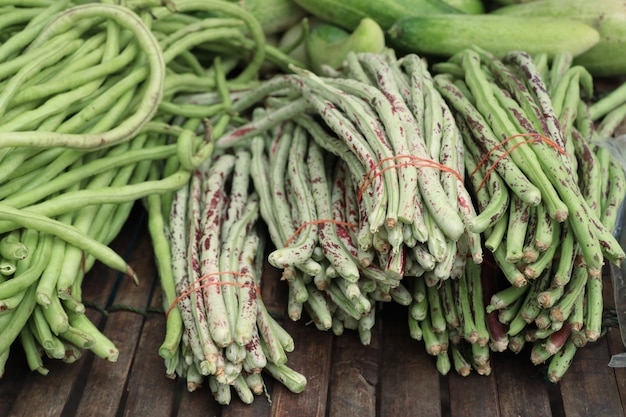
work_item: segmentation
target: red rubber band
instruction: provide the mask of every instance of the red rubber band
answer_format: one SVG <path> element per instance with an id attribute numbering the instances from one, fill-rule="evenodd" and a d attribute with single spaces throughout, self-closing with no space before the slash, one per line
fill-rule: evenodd
<path id="1" fill-rule="evenodd" d="M 355 228 L 359 226 L 357 224 L 340 221 L 332 219 L 317 219 L 319 220 L 308 221 L 299 226 L 291 237 L 288 238 L 283 247 L 287 247 L 304 228 L 310 225 L 315 224 L 320 224 L 327 223 L 349 227 Z"/>
<path id="2" fill-rule="evenodd" d="M 397 155 L 390 157 L 384 158 L 375 165 L 365 177 L 359 189 L 357 197 L 357 201 L 361 201 L 363 194 L 367 188 L 371 185 L 375 178 L 381 175 L 386 171 L 393 168 L 397 168 L 409 166 L 420 167 L 427 167 L 436 168 L 442 171 L 451 173 L 457 177 L 463 183 L 463 178 L 460 173 L 453 169 L 437 162 L 431 159 L 424 158 L 411 155 Z M 402 159 L 406 158 L 411 160 L 411 162 L 401 163 L 391 165 L 382 169 L 378 169 L 381 165 L 390 160 Z"/>
<path id="3" fill-rule="evenodd" d="M 490 166 L 478 187 L 477 191 L 483 187 L 490 174 L 495 170 L 500 161 L 512 153 L 513 150 L 524 144 L 531 143 L 544 142 L 548 144 L 564 155 L 567 153 L 554 141 L 544 135 L 537 133 L 518 133 L 510 136 L 496 145 L 494 148 L 489 150 L 482 158 L 470 175 L 471 176 L 475 175 L 488 159 L 492 152 L 501 147 L 509 141 L 518 137 L 531 137 L 531 138 L 513 145 L 511 149 L 507 150 Z"/>
<path id="4" fill-rule="evenodd" d="M 218 281 L 205 283 L 199 286 L 190 288 L 199 282 L 203 281 L 212 276 L 228 274 L 240 276 L 246 276 L 252 278 L 254 281 L 254 276 L 250 274 L 237 272 L 225 271 L 219 271 L 206 274 L 190 283 L 182 293 L 174 299 L 165 314 L 166 321 L 169 315 L 169 314 L 178 304 L 182 300 L 199 289 L 206 288 L 212 286 L 233 286 L 243 288 L 250 288 L 254 289 L 260 299 L 261 297 L 260 290 L 254 283 L 250 284 L 234 282 L 226 282 Z"/>

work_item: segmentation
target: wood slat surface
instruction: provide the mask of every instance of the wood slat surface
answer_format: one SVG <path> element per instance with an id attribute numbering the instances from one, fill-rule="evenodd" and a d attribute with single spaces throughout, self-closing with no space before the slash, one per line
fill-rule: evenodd
<path id="1" fill-rule="evenodd" d="M 234 393 L 230 406 L 217 405 L 206 386 L 189 393 L 183 380 L 166 378 L 164 362 L 157 353 L 164 334 L 165 318 L 163 313 L 155 312 L 163 304 L 149 239 L 141 212 L 135 214 L 113 246 L 119 253 L 126 254 L 129 263 L 140 275 L 140 285 L 97 263 L 84 280 L 83 299 L 98 308 L 88 307 L 89 318 L 121 349 L 118 361 L 112 364 L 87 352 L 73 365 L 51 360 L 45 362 L 50 371 L 46 377 L 29 371 L 19 344 L 14 345 L 3 377 L 0 381 L 0 416 L 112 416 L 141 416 L 298 417 L 319 416 L 392 417 L 403 416 L 454 417 L 488 416 L 557 417 L 623 417 L 626 401 L 626 370 L 607 367 L 611 355 L 625 351 L 617 328 L 610 328 L 605 336 L 579 350 L 569 371 L 561 382 L 555 385 L 546 381 L 540 368 L 530 364 L 529 352 L 492 354 L 492 374 L 462 377 L 452 372 L 446 376 L 439 376 L 433 358 L 425 353 L 423 344 L 410 338 L 405 320 L 406 310 L 398 306 L 384 308 L 373 330 L 370 346 L 362 345 L 356 332 L 348 331 L 338 338 L 330 332 L 321 332 L 303 318 L 297 322 L 283 319 L 286 291 L 277 271 L 271 269 L 265 274 L 262 295 L 267 305 L 294 338 L 295 350 L 288 354 L 288 365 L 308 376 L 308 386 L 302 394 L 294 394 L 266 375 L 267 396 L 257 396 L 252 405 L 243 404 Z M 605 296 L 610 305 L 609 287 Z"/>
<path id="2" fill-rule="evenodd" d="M 401 415 L 422 416 L 441 416 L 440 377 L 435 367 L 433 357 L 424 354 L 423 344 L 410 339 L 408 335 L 408 328 L 399 320 L 389 318 L 389 322 L 383 321 L 379 323 L 383 328 L 381 347 L 382 362 L 380 366 L 380 389 L 379 393 L 380 409 L 380 416 L 389 417 Z"/>

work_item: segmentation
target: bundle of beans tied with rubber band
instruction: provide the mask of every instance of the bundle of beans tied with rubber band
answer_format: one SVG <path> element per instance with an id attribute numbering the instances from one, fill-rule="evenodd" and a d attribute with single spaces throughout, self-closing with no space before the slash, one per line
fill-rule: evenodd
<path id="1" fill-rule="evenodd" d="M 462 142 L 451 111 L 435 88 L 424 62 L 414 54 L 397 59 L 391 51 L 384 54 L 350 54 L 343 69 L 321 76 L 296 68 L 289 74 L 275 76 L 233 102 L 233 110 L 243 113 L 263 102 L 264 110 L 248 123 L 227 132 L 215 142 L 218 148 L 250 146 L 258 164 L 253 164 L 255 187 L 260 196 L 262 218 L 268 226 L 271 241 L 277 248 L 268 255 L 269 263 L 282 270 L 289 289 L 288 312 L 291 319 L 299 319 L 304 308 L 319 328 L 340 334 L 345 329 L 357 329 L 363 343 L 369 343 L 375 319 L 375 303 L 393 301 L 409 306 L 414 299 L 413 277 L 435 288 L 450 278 L 462 276 L 467 259 L 480 264 L 483 255 L 479 235 L 468 230 L 466 223 L 478 216 L 465 186 Z M 271 142 L 261 139 L 269 134 Z"/>
<path id="2" fill-rule="evenodd" d="M 152 1 L 150 13 L 155 19 L 151 27 L 162 45 L 166 62 L 175 73 L 166 79 L 165 94 L 155 121 L 150 124 L 177 145 L 177 154 L 160 166 L 153 166 L 151 176 L 167 177 L 180 166 L 189 172 L 188 180 L 174 192 L 150 195 L 145 199 L 150 233 L 164 296 L 166 315 L 166 334 L 158 352 L 165 362 L 167 376 L 184 378 L 190 392 L 206 384 L 219 404 L 229 404 L 234 394 L 245 403 L 253 402 L 254 396 L 266 392 L 262 371 L 281 382 L 291 391 L 301 392 L 307 383 L 305 377 L 287 366 L 287 353 L 294 348 L 293 340 L 266 308 L 260 296 L 262 265 L 264 261 L 265 239 L 264 229 L 258 224 L 259 198 L 251 185 L 250 174 L 251 153 L 246 149 L 214 152 L 214 140 L 233 125 L 243 123 L 231 108 L 238 91 L 257 86 L 261 64 L 268 61 L 282 67 L 294 61 L 267 46 L 259 24 L 252 16 L 236 5 L 221 1 L 193 1 L 189 0 L 161 6 Z M 190 54 L 192 48 L 202 53 Z"/>
<path id="3" fill-rule="evenodd" d="M 188 390 L 194 391 L 206 381 L 218 404 L 229 404 L 233 390 L 244 403 L 252 403 L 254 396 L 265 393 L 262 371 L 267 372 L 294 392 L 301 392 L 307 383 L 305 377 L 287 366 L 287 352 L 294 350 L 293 340 L 266 308 L 260 295 L 261 279 L 265 257 L 265 231 L 259 224 L 259 197 L 251 185 L 251 155 L 248 149 L 239 149 L 231 153 L 220 153 L 210 158 L 194 171 L 190 183 L 174 193 L 169 213 L 165 213 L 162 199 L 157 194 L 149 197 L 150 228 L 156 254 L 161 264 L 160 272 L 163 285 L 174 289 L 176 296 L 166 313 L 168 333 L 183 332 L 174 355 L 166 358 L 168 375 L 185 378 Z M 172 311 L 180 312 L 183 327 L 177 327 L 177 321 L 169 321 Z"/>
<path id="4" fill-rule="evenodd" d="M 565 373 L 577 348 L 599 338 L 603 330 L 602 270 L 605 259 L 619 265 L 625 256 L 613 233 L 617 221 L 618 209 L 624 197 L 624 173 L 620 165 L 596 139 L 612 137 L 624 110 L 606 100 L 597 101 L 593 94 L 593 80 L 584 68 L 572 65 L 571 55 L 562 53 L 549 62 L 543 56 L 531 57 L 526 53 L 514 51 L 499 59 L 477 48 L 460 53 L 446 62 L 434 65 L 434 84 L 452 108 L 463 139 L 468 183 L 480 213 L 490 213 L 489 222 L 470 224 L 471 230 L 485 235 L 484 241 L 500 272 L 484 280 L 486 314 L 492 317 L 500 347 L 518 352 L 526 345 L 531 345 L 531 361 L 535 364 L 546 364 L 548 378 L 556 383 Z M 602 115 L 597 112 L 600 107 L 608 109 Z"/>

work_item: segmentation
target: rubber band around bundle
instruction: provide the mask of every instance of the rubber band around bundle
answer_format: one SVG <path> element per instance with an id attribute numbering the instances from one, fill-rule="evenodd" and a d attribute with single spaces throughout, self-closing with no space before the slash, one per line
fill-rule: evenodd
<path id="1" fill-rule="evenodd" d="M 437 168 L 442 171 L 451 173 L 457 177 L 463 183 L 463 178 L 461 174 L 455 170 L 431 159 L 424 158 L 411 155 L 396 155 L 390 157 L 384 158 L 375 165 L 365 177 L 359 189 L 357 197 L 357 201 L 361 201 L 364 192 L 372 183 L 376 177 L 381 176 L 386 171 L 390 169 L 409 166 L 420 167 L 428 167 Z M 398 159 L 402 159 L 404 158 L 411 159 L 411 162 L 407 162 L 394 164 L 379 170 L 381 165 L 388 161 Z"/>
<path id="2" fill-rule="evenodd" d="M 567 154 L 558 144 L 546 136 L 538 133 L 520 133 L 509 136 L 487 152 L 482 158 L 470 175 L 471 176 L 475 175 L 478 171 L 485 163 L 493 152 L 504 145 L 511 140 L 520 137 L 530 137 L 532 138 L 517 143 L 507 150 L 490 166 L 478 187 L 477 191 L 483 187 L 490 174 L 495 170 L 499 162 L 511 154 L 513 150 L 524 144 L 535 142 L 545 142 L 554 148 L 563 155 Z"/>
<path id="3" fill-rule="evenodd" d="M 310 225 L 315 224 L 319 224 L 328 223 L 348 227 L 355 228 L 359 226 L 353 223 L 345 222 L 340 221 L 332 219 L 320 219 L 316 220 L 310 221 L 305 222 L 297 228 L 295 232 L 288 238 L 283 247 L 287 247 L 304 228 Z"/>
<path id="4" fill-rule="evenodd" d="M 233 286 L 243 288 L 250 288 L 254 289 L 258 297 L 261 298 L 261 294 L 258 287 L 255 283 L 250 284 L 234 282 L 224 282 L 220 281 L 212 282 L 208 282 L 197 287 L 193 287 L 196 283 L 203 281 L 212 276 L 223 275 L 227 274 L 231 275 L 244 276 L 254 279 L 255 278 L 252 274 L 229 271 L 219 271 L 206 274 L 195 280 L 188 285 L 182 293 L 175 298 L 165 313 L 166 321 L 169 315 L 169 314 L 178 304 L 182 300 L 199 289 L 206 288 L 212 286 Z"/>
<path id="5" fill-rule="evenodd" d="M 429 167 L 438 168 L 442 171 L 451 173 L 457 177 L 462 182 L 463 178 L 460 173 L 453 169 L 437 162 L 431 159 L 419 157 L 411 155 L 396 155 L 390 157 L 384 158 L 375 165 L 366 176 L 362 185 L 359 190 L 358 200 L 360 200 L 365 189 L 372 183 L 374 178 L 381 175 L 387 170 L 392 168 L 408 166 L 423 167 Z M 396 164 L 386 167 L 379 171 L 376 171 L 381 165 L 390 160 L 400 159 L 407 158 L 413 160 L 419 161 L 419 163 L 409 162 Z"/>

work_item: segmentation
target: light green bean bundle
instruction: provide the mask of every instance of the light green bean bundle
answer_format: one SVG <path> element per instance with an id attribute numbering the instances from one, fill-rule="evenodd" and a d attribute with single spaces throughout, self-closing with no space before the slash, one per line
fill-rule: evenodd
<path id="1" fill-rule="evenodd" d="M 168 299 L 166 339 L 160 351 L 166 362 L 169 374 L 186 379 L 189 391 L 195 390 L 204 380 L 208 380 L 218 402 L 224 404 L 229 403 L 232 387 L 244 403 L 251 403 L 255 395 L 264 393 L 260 372 L 269 366 L 273 376 L 282 381 L 291 391 L 300 392 L 307 382 L 304 377 L 286 366 L 286 353 L 294 348 L 292 339 L 268 311 L 260 297 L 261 277 L 265 245 L 265 241 L 259 228 L 259 197 L 251 185 L 251 154 L 246 148 L 232 153 L 221 153 L 209 159 L 194 172 L 189 183 L 175 192 L 168 214 L 162 200 L 157 194 L 149 197 L 150 232 L 155 245 L 155 254 L 160 261 L 161 281 Z"/>
<path id="2" fill-rule="evenodd" d="M 261 267 L 265 240 L 258 228 L 260 198 L 251 185 L 251 153 L 246 149 L 214 153 L 214 138 L 222 135 L 239 117 L 232 107 L 236 90 L 257 86 L 262 64 L 269 61 L 284 67 L 293 61 L 267 46 L 261 27 L 256 19 L 237 5 L 223 1 L 176 1 L 175 10 L 158 2 L 127 2 L 128 7 L 140 9 L 148 7 L 153 18 L 151 29 L 159 41 L 168 71 L 157 116 L 161 124 L 150 123 L 145 130 L 169 134 L 176 153 L 163 167 L 153 167 L 151 178 L 170 177 L 182 168 L 191 174 L 185 183 L 174 192 L 148 196 L 149 227 L 165 295 L 165 308 L 168 312 L 165 339 L 159 351 L 165 362 L 167 375 L 184 378 L 191 392 L 206 380 L 218 403 L 229 404 L 233 390 L 247 404 L 264 391 L 261 370 L 266 370 L 296 393 L 304 389 L 306 378 L 286 366 L 286 353 L 294 348 L 292 339 L 270 314 L 259 297 Z"/>
<path id="3" fill-rule="evenodd" d="M 572 65 L 572 59 L 567 53 L 559 54 L 549 65 L 540 57 L 533 59 L 523 52 L 512 52 L 500 60 L 476 47 L 460 53 L 444 64 L 435 66 L 435 85 L 453 108 L 466 151 L 465 166 L 478 209 L 478 217 L 491 220 L 471 223 L 471 228 L 484 234 L 485 242 L 504 278 L 503 282 L 485 286 L 484 291 L 490 301 L 486 308 L 492 346 L 506 346 L 517 353 L 526 342 L 531 345 L 531 361 L 535 364 L 548 363 L 548 378 L 555 383 L 562 378 L 577 348 L 598 339 L 602 332 L 602 284 L 601 271 L 605 260 L 620 265 L 625 255 L 613 235 L 617 219 L 617 209 L 625 198 L 624 172 L 597 140 L 610 141 L 624 112 L 617 103 L 610 112 L 614 96 L 593 104 L 593 79 L 582 67 Z M 599 107 L 610 113 L 604 120 L 593 120 Z M 463 341 L 469 340 L 467 330 L 455 329 Z M 528 198 L 538 192 L 541 198 Z"/>
<path id="4" fill-rule="evenodd" d="M 12 37 L 29 37 L 27 43 L 6 52 L 18 55 L 13 59 L 4 62 L 0 72 L 2 88 L 0 100 L 0 127 L 3 152 L 8 152 L 11 146 L 42 148 L 57 146 L 84 149 L 97 149 L 132 138 L 155 114 L 162 96 L 165 73 L 165 62 L 157 40 L 148 27 L 136 13 L 125 7 L 95 3 L 69 7 L 49 17 L 43 26 L 27 27 Z M 7 49 L 14 44 L 7 42 L 2 47 Z"/>
<path id="5" fill-rule="evenodd" d="M 363 344 L 369 344 L 375 320 L 375 305 L 379 302 L 395 302 L 408 306 L 412 304 L 413 295 L 403 279 L 408 276 L 418 277 L 434 289 L 450 278 L 463 277 L 466 260 L 482 263 L 481 235 L 468 229 L 472 221 L 485 221 L 478 217 L 463 181 L 464 161 L 461 137 L 451 111 L 434 87 L 432 78 L 419 58 L 410 56 L 399 59 L 390 54 L 350 54 L 343 70 L 324 76 L 293 67 L 294 74 L 278 75 L 236 99 L 232 107 L 241 113 L 254 107 L 252 120 L 240 126 L 236 125 L 216 141 L 219 148 L 250 146 L 257 164 L 253 164 L 255 185 L 261 201 L 261 213 L 275 248 L 268 256 L 269 263 L 282 270 L 282 276 L 289 286 L 287 311 L 291 319 L 299 320 L 304 310 L 319 329 L 341 334 L 346 329 L 357 330 Z M 253 106 L 264 103 L 264 112 Z"/>

